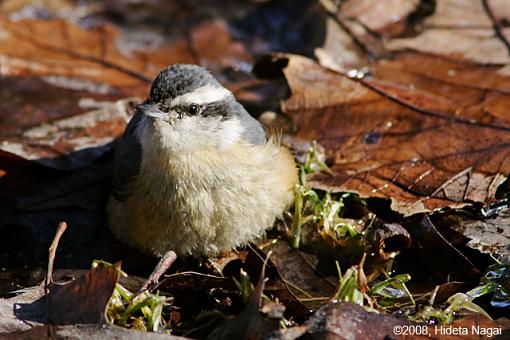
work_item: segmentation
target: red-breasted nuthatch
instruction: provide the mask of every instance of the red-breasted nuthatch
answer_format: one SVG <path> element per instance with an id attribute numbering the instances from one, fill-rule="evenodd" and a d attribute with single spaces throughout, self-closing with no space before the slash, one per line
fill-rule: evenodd
<path id="1" fill-rule="evenodd" d="M 152 84 L 149 97 L 143 104 L 139 105 L 116 149 L 114 163 L 113 191 L 107 207 L 109 223 L 115 235 L 128 244 L 146 253 L 159 256 L 172 249 L 179 255 L 212 256 L 223 250 L 229 250 L 261 237 L 292 201 L 294 185 L 297 181 L 297 170 L 292 155 L 275 140 L 267 137 L 259 122 L 250 116 L 229 90 L 225 89 L 206 69 L 193 65 L 173 65 L 162 70 Z"/>

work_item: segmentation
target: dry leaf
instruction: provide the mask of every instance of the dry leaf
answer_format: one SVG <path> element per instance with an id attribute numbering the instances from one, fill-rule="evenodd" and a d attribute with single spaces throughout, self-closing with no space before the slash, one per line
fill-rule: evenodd
<path id="1" fill-rule="evenodd" d="M 510 132 L 510 127 L 503 110 L 510 104 L 510 97 L 506 93 L 510 81 L 496 74 L 496 68 L 477 68 L 460 63 L 444 62 L 429 56 L 402 54 L 391 60 L 382 60 L 373 65 L 374 76 L 358 81 L 325 69 L 304 57 L 288 56 L 288 66 L 283 70 L 292 92 L 291 97 L 281 105 L 283 110 L 291 118 L 298 130 L 293 137 L 295 143 L 316 140 L 325 148 L 333 175 L 322 173 L 312 175 L 309 182 L 311 186 L 327 190 L 357 192 L 363 197 L 379 197 L 391 199 L 393 209 L 405 215 L 431 211 L 447 207 L 458 208 L 474 202 L 489 203 L 493 200 L 496 190 L 510 170 L 510 164 L 507 160 L 510 152 L 505 142 Z M 465 86 L 466 81 L 472 80 L 483 76 L 479 86 Z M 430 71 L 422 69 L 430 64 Z"/>
<path id="2" fill-rule="evenodd" d="M 405 28 L 406 20 L 409 15 L 416 10 L 419 0 L 388 0 L 384 1 L 372 0 L 348 0 L 343 3 L 341 7 L 341 14 L 350 18 L 354 18 L 366 27 L 371 31 L 386 35 L 389 33 L 393 34 L 397 34 Z"/>
<path id="3" fill-rule="evenodd" d="M 485 64 L 506 64 L 510 62 L 510 58 L 508 54 L 508 48 L 495 31 L 490 16 L 487 12 L 482 0 L 465 1 L 461 0 L 446 0 L 437 2 L 435 13 L 424 21 L 424 30 L 414 37 L 394 39 L 387 41 L 386 48 L 393 51 L 398 51 L 408 49 L 459 59 Z M 495 13 L 508 10 L 510 6 L 508 2 L 504 4 L 500 2 L 494 9 Z"/>

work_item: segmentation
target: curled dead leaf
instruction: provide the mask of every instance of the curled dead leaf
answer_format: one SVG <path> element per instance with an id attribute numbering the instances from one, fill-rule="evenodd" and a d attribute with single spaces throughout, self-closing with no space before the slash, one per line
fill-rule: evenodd
<path id="1" fill-rule="evenodd" d="M 292 120 L 297 129 L 293 137 L 296 142 L 317 140 L 326 150 L 327 159 L 331 159 L 333 175 L 322 173 L 312 175 L 308 182 L 310 186 L 330 191 L 354 191 L 365 197 L 379 197 L 391 199 L 391 208 L 405 215 L 437 210 L 444 207 L 459 208 L 476 201 L 487 204 L 493 201 L 497 189 L 510 171 L 509 154 L 510 150 L 505 142 L 510 132 L 510 126 L 499 110 L 510 103 L 510 96 L 506 94 L 508 79 L 498 78 L 495 68 L 474 69 L 457 62 L 455 72 L 463 79 L 476 76 L 487 78 L 487 71 L 495 74 L 494 80 L 482 84 L 483 88 L 471 87 L 467 89 L 483 96 L 466 96 L 466 86 L 445 80 L 430 79 L 430 74 L 421 75 L 409 69 L 409 56 L 403 55 L 390 61 L 382 60 L 373 65 L 373 76 L 357 80 L 322 68 L 311 60 L 297 56 L 281 56 L 289 61 L 283 71 L 291 89 L 292 96 L 282 104 L 282 109 Z M 447 72 L 451 63 L 435 60 L 432 74 Z M 431 57 L 412 55 L 426 62 Z M 438 82 L 442 82 L 442 90 L 437 90 Z M 464 100 L 464 105 L 459 105 L 458 100 Z"/>

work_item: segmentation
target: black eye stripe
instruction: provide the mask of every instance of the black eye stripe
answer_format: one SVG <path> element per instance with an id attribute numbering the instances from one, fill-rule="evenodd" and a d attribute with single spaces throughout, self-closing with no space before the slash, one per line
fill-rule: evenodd
<path id="1" fill-rule="evenodd" d="M 227 118 L 234 114 L 233 108 L 227 102 L 223 101 L 218 101 L 214 102 L 206 103 L 202 104 L 184 103 L 178 105 L 171 105 L 171 103 L 161 102 L 157 104 L 158 108 L 163 112 L 168 112 L 173 111 L 179 114 L 181 117 L 185 115 L 188 116 L 198 116 L 198 115 L 206 117 L 212 116 L 216 116 L 224 118 Z"/>
<path id="2" fill-rule="evenodd" d="M 160 111 L 165 112 L 169 112 L 170 110 L 168 106 L 163 103 L 159 103 L 157 106 Z"/>
<path id="3" fill-rule="evenodd" d="M 214 102 L 210 103 L 205 107 L 202 110 L 201 114 L 204 116 L 214 116 L 218 117 L 227 118 L 233 114 L 232 108 L 227 102 L 223 101 L 217 101 L 219 102 Z"/>

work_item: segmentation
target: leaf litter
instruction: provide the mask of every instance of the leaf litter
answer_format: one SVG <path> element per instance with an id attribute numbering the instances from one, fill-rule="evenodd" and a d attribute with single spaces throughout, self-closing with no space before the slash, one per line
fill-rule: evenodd
<path id="1" fill-rule="evenodd" d="M 225 334 L 241 337 L 297 338 L 302 335 L 330 335 L 375 338 L 391 337 L 394 325 L 454 322 L 453 325 L 507 329 L 508 290 L 507 181 L 508 166 L 505 141 L 508 130 L 508 39 L 505 28 L 509 11 L 504 1 L 391 1 L 380 16 L 379 1 L 299 1 L 274 0 L 262 2 L 189 4 L 187 13 L 179 3 L 148 2 L 140 5 L 109 3 L 76 4 L 64 1 L 25 6 L 6 1 L 0 9 L 0 92 L 2 111 L 0 118 L 0 182 L 2 251 L 0 271 L 3 316 L 0 329 L 15 336 L 119 336 L 136 338 L 136 334 L 114 326 L 95 327 L 107 321 L 131 328 L 183 335 L 196 338 Z M 142 99 L 159 68 L 174 62 L 193 62 L 208 67 L 255 114 L 282 129 L 301 166 L 301 185 L 296 188 L 296 204 L 263 242 L 209 261 L 180 258 L 154 290 L 137 293 L 155 260 L 143 257 L 115 241 L 105 225 L 102 207 L 108 194 L 111 144 L 121 133 L 132 112 L 129 104 Z M 58 220 L 70 223 L 55 257 L 56 268 L 73 268 L 75 280 L 53 290 L 55 300 L 77 301 L 71 305 L 55 304 L 51 312 L 40 311 L 49 295 L 42 286 L 23 288 L 44 278 L 40 256 L 49 248 Z M 102 262 L 97 267 L 86 271 L 92 260 L 123 261 L 123 269 L 130 274 L 118 283 L 119 270 Z M 105 299 L 86 298 L 93 284 Z M 26 315 L 12 315 L 14 304 L 24 305 Z M 18 323 L 38 315 L 42 323 Z M 25 290 L 13 294 L 13 282 Z M 46 325 L 50 316 L 54 323 L 71 326 Z M 259 59 L 260 54 L 284 51 Z M 109 279 L 93 278 L 103 272 Z M 164 12 L 176 18 L 171 24 Z M 89 326 L 75 326 L 79 320 Z"/>

